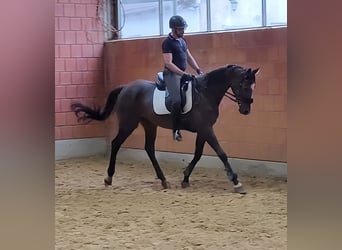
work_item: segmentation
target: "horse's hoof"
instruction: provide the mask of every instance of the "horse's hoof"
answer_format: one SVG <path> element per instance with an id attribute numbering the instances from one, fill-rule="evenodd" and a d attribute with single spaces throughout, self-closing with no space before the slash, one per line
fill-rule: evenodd
<path id="1" fill-rule="evenodd" d="M 162 181 L 161 183 L 163 188 L 166 189 L 170 188 L 170 183 L 167 181 Z"/>
<path id="2" fill-rule="evenodd" d="M 241 183 L 238 183 L 238 184 L 234 186 L 234 193 L 245 194 L 247 193 L 245 189 L 243 187 Z"/>
<path id="3" fill-rule="evenodd" d="M 108 177 L 107 176 L 104 180 L 104 183 L 106 187 L 112 185 L 112 178 Z"/>
<path id="4" fill-rule="evenodd" d="M 188 182 L 184 182 L 184 181 L 181 183 L 181 187 L 184 188 L 190 187 L 190 183 Z"/>

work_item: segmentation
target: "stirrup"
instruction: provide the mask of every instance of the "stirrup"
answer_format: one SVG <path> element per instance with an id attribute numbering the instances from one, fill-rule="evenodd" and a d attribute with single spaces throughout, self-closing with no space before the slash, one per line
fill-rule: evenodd
<path id="1" fill-rule="evenodd" d="M 173 132 L 173 138 L 174 140 L 180 142 L 178 141 L 182 141 L 182 134 L 181 136 L 180 130 L 177 130 Z"/>

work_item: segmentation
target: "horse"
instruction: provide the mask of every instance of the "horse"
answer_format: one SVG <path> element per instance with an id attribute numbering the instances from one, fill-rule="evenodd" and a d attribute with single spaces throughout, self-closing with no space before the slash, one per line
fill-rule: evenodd
<path id="1" fill-rule="evenodd" d="M 247 193 L 238 178 L 238 176 L 232 169 L 226 154 L 220 145 L 214 132 L 213 127 L 219 115 L 219 105 L 225 96 L 237 103 L 238 111 L 243 115 L 248 115 L 251 110 L 251 105 L 253 102 L 253 92 L 256 81 L 256 75 L 259 69 L 244 68 L 238 65 L 226 65 L 215 69 L 205 74 L 193 76 L 192 85 L 193 102 L 190 111 L 181 115 L 181 130 L 185 130 L 196 133 L 195 151 L 193 158 L 183 172 L 184 176 L 181 186 L 185 188 L 190 186 L 189 178 L 196 164 L 200 159 L 202 155 L 204 146 L 206 142 L 212 147 L 223 164 L 228 178 L 233 184 L 233 192 L 243 194 Z M 113 110 L 117 113 L 118 124 L 119 128 L 116 136 L 111 143 L 111 150 L 109 163 L 107 171 L 107 176 L 104 180 L 105 186 L 112 185 L 112 179 L 115 172 L 115 166 L 117 154 L 121 146 L 131 133 L 138 127 L 139 123 L 143 126 L 145 134 L 145 144 L 144 148 L 154 168 L 158 179 L 160 179 L 162 187 L 166 189 L 170 187 L 158 162 L 155 155 L 155 143 L 157 131 L 157 127 L 172 129 L 172 120 L 170 114 L 157 114 L 153 109 L 153 98 L 154 94 L 157 90 L 156 82 L 147 80 L 139 79 L 117 87 L 110 92 L 107 98 L 106 103 L 103 109 L 96 107 L 92 108 L 81 103 L 77 102 L 71 104 L 71 109 L 75 114 L 79 122 L 90 122 L 91 120 L 104 121 L 109 117 Z M 232 93 L 227 90 L 231 89 Z"/>

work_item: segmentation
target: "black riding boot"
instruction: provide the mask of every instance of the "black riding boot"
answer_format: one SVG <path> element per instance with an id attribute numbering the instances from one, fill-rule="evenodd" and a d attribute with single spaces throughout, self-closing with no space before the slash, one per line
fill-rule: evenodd
<path id="1" fill-rule="evenodd" d="M 180 125 L 179 127 L 180 119 L 180 113 L 178 109 L 176 108 L 174 108 L 171 114 L 173 118 L 173 139 L 176 141 L 182 141 L 182 136 L 180 132 Z"/>
<path id="2" fill-rule="evenodd" d="M 173 131 L 173 139 L 176 141 L 182 141 L 182 137 L 181 133 L 179 129 L 177 129 Z"/>

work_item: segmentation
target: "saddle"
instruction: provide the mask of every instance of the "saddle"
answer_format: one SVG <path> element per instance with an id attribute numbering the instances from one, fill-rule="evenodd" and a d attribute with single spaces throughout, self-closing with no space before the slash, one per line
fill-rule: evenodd
<path id="1" fill-rule="evenodd" d="M 153 106 L 155 113 L 160 114 L 167 114 L 171 113 L 172 101 L 167 89 L 166 86 L 163 76 L 163 72 L 158 72 L 157 75 L 157 81 L 155 82 L 156 86 L 154 93 L 153 100 Z M 185 82 L 181 82 L 180 85 L 181 102 L 182 114 L 186 113 L 190 111 L 192 106 L 192 85 L 191 81 L 187 81 Z"/>

